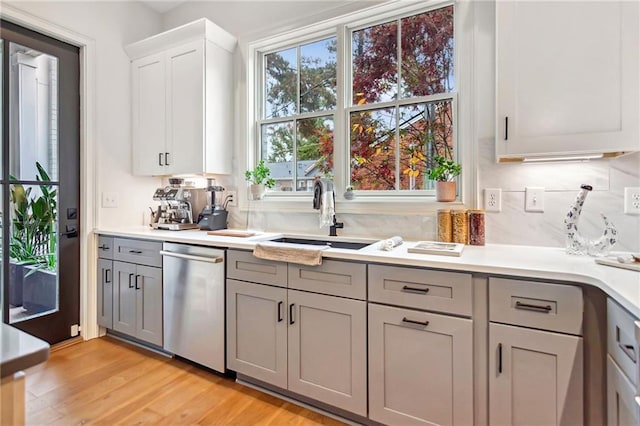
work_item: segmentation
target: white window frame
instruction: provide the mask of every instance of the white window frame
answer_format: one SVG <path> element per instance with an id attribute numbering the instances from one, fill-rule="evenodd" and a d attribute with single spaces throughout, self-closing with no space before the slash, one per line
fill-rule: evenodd
<path id="1" fill-rule="evenodd" d="M 473 97 L 473 47 L 474 43 L 473 2 L 466 0 L 436 0 L 411 2 L 395 0 L 383 4 L 307 26 L 271 37 L 248 43 L 247 48 L 247 135 L 249 140 L 247 145 L 246 168 L 253 168 L 259 159 L 260 147 L 260 129 L 259 122 L 262 106 L 262 63 L 258 56 L 315 40 L 333 36 L 337 37 L 337 101 L 334 119 L 334 182 L 336 190 L 336 211 L 346 213 L 360 213 L 411 214 L 433 211 L 439 208 L 471 208 L 477 205 L 477 142 L 474 138 L 475 132 L 475 117 Z M 351 67 L 344 67 L 344 61 L 350 59 L 351 31 L 446 6 L 454 4 L 454 92 L 401 100 L 391 102 L 411 104 L 440 99 L 453 99 L 455 150 L 458 162 L 462 165 L 463 171 L 458 183 L 458 198 L 455 202 L 443 203 L 436 202 L 433 190 L 407 191 L 357 191 L 354 200 L 345 200 L 342 195 L 346 188 L 350 171 L 350 152 L 348 128 L 348 113 L 346 105 L 350 105 L 351 90 L 344 90 L 345 83 L 350 83 Z M 310 211 L 311 195 L 306 192 L 290 192 L 279 191 L 270 193 L 259 203 L 262 211 Z M 367 104 L 364 109 L 373 105 Z"/>

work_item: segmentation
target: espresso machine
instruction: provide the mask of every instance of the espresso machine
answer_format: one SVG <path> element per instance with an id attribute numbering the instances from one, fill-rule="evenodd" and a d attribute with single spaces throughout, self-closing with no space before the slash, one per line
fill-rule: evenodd
<path id="1" fill-rule="evenodd" d="M 182 186 L 184 179 L 172 178 L 169 181 L 170 185 L 166 187 L 156 189 L 152 199 L 161 202 L 153 216 L 151 226 L 156 229 L 173 230 L 198 229 L 198 225 L 193 222 L 192 207 L 190 200 L 191 196 L 190 191 Z"/>
<path id="2" fill-rule="evenodd" d="M 204 208 L 198 217 L 198 225 L 201 230 L 218 230 L 227 228 L 227 220 L 228 214 L 225 204 L 223 207 L 221 197 L 225 188 L 221 186 L 216 185 L 215 179 L 208 179 L 206 191 L 210 193 L 210 203 L 206 206 Z"/>

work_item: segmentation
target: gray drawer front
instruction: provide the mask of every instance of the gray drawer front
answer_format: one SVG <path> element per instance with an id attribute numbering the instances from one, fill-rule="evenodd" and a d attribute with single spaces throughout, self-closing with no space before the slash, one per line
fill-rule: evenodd
<path id="1" fill-rule="evenodd" d="M 113 259 L 126 262 L 155 267 L 162 267 L 162 259 L 160 252 L 162 249 L 162 243 L 130 239 L 115 238 L 114 243 L 114 250 Z"/>
<path id="2" fill-rule="evenodd" d="M 611 299 L 607 299 L 607 351 L 616 362 L 629 380 L 635 385 L 637 384 L 638 368 L 637 362 L 638 358 L 638 345 L 635 339 L 635 318 Z"/>
<path id="3" fill-rule="evenodd" d="M 104 259 L 113 259 L 114 247 L 114 237 L 98 236 L 98 257 Z"/>
<path id="4" fill-rule="evenodd" d="M 489 278 L 490 321 L 516 325 L 578 335 L 582 335 L 583 302 L 582 289 L 576 286 L 536 282 L 520 280 L 499 278 Z"/>
<path id="5" fill-rule="evenodd" d="M 289 264 L 288 269 L 288 280 L 289 288 L 314 292 L 362 300 L 366 300 L 366 284 L 367 280 L 365 264 L 331 260 L 323 260 L 322 265 L 316 266 L 307 266 L 295 264 Z"/>
<path id="6" fill-rule="evenodd" d="M 437 271 L 425 269 L 379 265 L 369 265 L 369 301 L 384 303 L 407 307 L 468 316 L 472 314 L 472 274 Z"/>
<path id="7" fill-rule="evenodd" d="M 227 250 L 227 278 L 237 279 L 238 280 L 265 284 L 283 287 L 287 287 L 287 263 L 265 260 L 254 257 L 251 252 L 232 250 Z"/>

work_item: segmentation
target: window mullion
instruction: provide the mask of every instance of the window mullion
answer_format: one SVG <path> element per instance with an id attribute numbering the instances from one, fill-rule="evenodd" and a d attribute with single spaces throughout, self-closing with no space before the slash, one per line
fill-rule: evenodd
<path id="1" fill-rule="evenodd" d="M 401 149 L 400 142 L 400 131 L 399 126 L 400 120 L 399 107 L 398 103 L 401 98 L 402 63 L 401 48 L 401 19 L 397 19 L 396 33 L 397 41 L 396 40 L 397 70 L 397 77 L 396 88 L 397 86 L 395 113 L 395 131 L 396 153 L 395 159 L 396 165 L 396 191 L 401 190 L 401 181 L 400 158 L 401 154 L 400 149 Z"/>

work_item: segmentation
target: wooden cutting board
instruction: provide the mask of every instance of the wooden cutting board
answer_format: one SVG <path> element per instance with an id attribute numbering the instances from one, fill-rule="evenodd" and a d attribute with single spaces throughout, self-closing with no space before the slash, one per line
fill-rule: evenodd
<path id="1" fill-rule="evenodd" d="M 596 263 L 608 266 L 616 267 L 640 272 L 640 262 L 626 263 L 621 263 L 616 260 L 612 259 L 598 258 L 594 260 Z"/>
<path id="2" fill-rule="evenodd" d="M 221 230 L 207 231 L 207 235 L 220 236 L 238 237 L 243 238 L 250 237 L 256 235 L 256 233 L 255 232 L 236 230 L 223 229 L 225 230 Z"/>

